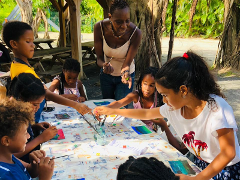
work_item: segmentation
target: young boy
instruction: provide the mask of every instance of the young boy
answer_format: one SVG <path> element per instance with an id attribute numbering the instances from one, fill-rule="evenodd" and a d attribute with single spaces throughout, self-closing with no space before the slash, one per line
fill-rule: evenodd
<path id="1" fill-rule="evenodd" d="M 45 152 L 41 150 L 35 151 L 30 154 L 30 164 L 24 162 L 17 159 L 13 154 L 14 153 L 24 152 L 26 144 L 29 135 L 27 132 L 27 128 L 30 121 L 34 120 L 34 115 L 30 103 L 25 103 L 14 99 L 4 98 L 0 98 L 0 180 L 28 180 L 32 178 L 30 177 L 35 177 L 39 176 L 39 180 L 50 180 L 52 176 L 54 167 L 54 160 L 49 158 L 50 157 L 45 157 Z"/>
<path id="2" fill-rule="evenodd" d="M 35 71 L 34 70 L 29 63 L 28 60 L 32 58 L 34 54 L 34 50 L 35 46 L 33 42 L 34 40 L 34 35 L 31 26 L 26 23 L 18 21 L 10 21 L 4 25 L 2 33 L 3 39 L 6 44 L 13 52 L 15 58 L 11 65 L 10 69 L 10 73 L 11 79 L 12 79 L 22 73 L 30 73 L 34 75 L 35 77 L 39 78 Z M 50 91 L 45 86 L 46 92 L 46 98 L 57 103 L 75 108 L 79 113 L 84 114 L 85 114 L 92 110 L 85 105 L 65 98 Z"/>

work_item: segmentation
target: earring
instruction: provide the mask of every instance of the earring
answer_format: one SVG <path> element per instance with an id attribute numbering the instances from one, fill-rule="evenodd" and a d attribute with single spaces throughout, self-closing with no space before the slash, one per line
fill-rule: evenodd
<path id="1" fill-rule="evenodd" d="M 185 99 L 186 97 L 186 95 L 183 95 L 182 98 Z"/>

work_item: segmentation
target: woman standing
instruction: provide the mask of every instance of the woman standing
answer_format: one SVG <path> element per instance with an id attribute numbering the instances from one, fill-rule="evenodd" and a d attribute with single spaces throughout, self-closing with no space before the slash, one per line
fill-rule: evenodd
<path id="1" fill-rule="evenodd" d="M 136 25 L 130 22 L 130 10 L 129 6 L 125 0 L 113 0 L 111 4 L 110 9 L 109 18 L 103 20 L 95 24 L 94 31 L 94 45 L 97 56 L 97 62 L 98 66 L 102 67 L 100 73 L 100 79 L 102 94 L 104 99 L 109 98 L 118 100 L 123 98 L 132 91 L 133 87 L 135 72 L 135 68 L 134 57 L 136 54 L 141 41 L 142 36 L 141 32 Z"/>

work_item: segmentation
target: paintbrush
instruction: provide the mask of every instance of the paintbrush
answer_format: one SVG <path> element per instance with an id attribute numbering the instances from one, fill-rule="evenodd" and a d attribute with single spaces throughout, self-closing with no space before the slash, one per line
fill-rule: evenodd
<path id="1" fill-rule="evenodd" d="M 118 116 L 118 114 L 113 120 L 112 125 L 116 119 Z"/>
<path id="2" fill-rule="evenodd" d="M 95 130 L 96 133 L 100 135 L 97 131 L 95 127 L 88 121 L 84 115 L 82 115 L 83 118 L 90 126 L 91 127 Z"/>
<path id="3" fill-rule="evenodd" d="M 93 117 L 95 121 L 99 122 L 99 127 L 100 125 L 100 121 L 98 121 L 94 114 L 91 112 L 91 114 Z"/>
<path id="4" fill-rule="evenodd" d="M 113 58 L 113 55 L 107 63 L 107 66 Z M 104 66 L 103 69 L 104 71 Z"/>
<path id="5" fill-rule="evenodd" d="M 52 158 L 52 159 L 56 159 L 68 156 L 71 156 L 69 155 L 64 155 L 60 156 Z"/>
<path id="6" fill-rule="evenodd" d="M 105 115 L 101 126 L 103 126 L 105 122 L 107 115 Z"/>

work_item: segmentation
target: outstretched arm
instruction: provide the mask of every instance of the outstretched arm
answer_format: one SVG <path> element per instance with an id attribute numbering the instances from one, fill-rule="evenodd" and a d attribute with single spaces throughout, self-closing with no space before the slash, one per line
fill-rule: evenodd
<path id="1" fill-rule="evenodd" d="M 134 101 L 136 102 L 138 98 L 138 93 L 136 92 L 132 92 L 130 93 L 124 98 L 120 100 L 116 101 L 113 102 L 108 105 L 107 107 L 111 108 L 115 108 L 117 109 L 129 104 L 130 103 L 133 101 Z"/>
<path id="2" fill-rule="evenodd" d="M 205 180 L 211 179 L 213 177 L 218 174 L 221 170 L 225 168 L 230 161 L 235 158 L 236 153 L 235 148 L 235 144 L 234 131 L 233 129 L 225 128 L 223 129 L 221 129 L 217 130 L 219 143 L 220 147 L 220 152 L 210 164 L 200 173 L 196 176 L 195 177 L 191 177 L 184 175 L 178 175 L 180 176 L 180 180 L 188 179 Z"/>
<path id="3" fill-rule="evenodd" d="M 59 104 L 71 107 L 75 109 L 81 114 L 85 114 L 91 111 L 91 109 L 89 107 L 84 104 L 73 101 L 68 99 L 64 97 L 54 93 L 47 89 L 46 85 L 45 87 L 46 91 L 46 97 L 47 99 Z"/>
<path id="4" fill-rule="evenodd" d="M 163 118 L 159 111 L 159 106 L 158 108 L 148 109 L 114 109 L 102 106 L 98 107 L 97 106 L 94 110 L 94 113 L 97 115 L 120 115 L 126 117 L 138 119 L 145 120 L 160 118 Z"/>

